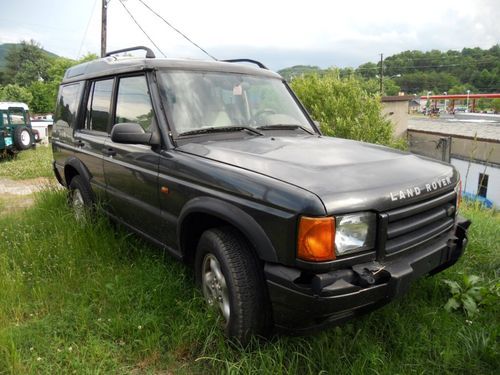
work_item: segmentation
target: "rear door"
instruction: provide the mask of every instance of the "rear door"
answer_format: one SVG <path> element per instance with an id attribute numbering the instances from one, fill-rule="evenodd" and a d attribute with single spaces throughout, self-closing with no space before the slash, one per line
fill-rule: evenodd
<path id="1" fill-rule="evenodd" d="M 106 184 L 104 176 L 103 161 L 103 152 L 106 140 L 108 137 L 108 130 L 111 123 L 111 110 L 112 96 L 114 84 L 114 78 L 91 81 L 87 94 L 85 118 L 83 128 L 77 129 L 74 134 L 75 156 L 80 159 L 87 168 L 91 176 L 90 184 L 93 190 L 99 199 L 105 199 L 105 190 Z"/>
<path id="2" fill-rule="evenodd" d="M 135 144 L 122 144 L 113 142 L 108 138 L 105 145 L 104 170 L 109 202 L 114 215 L 152 239 L 159 241 L 161 232 L 158 181 L 159 151 L 150 146 Z M 117 90 L 115 98 L 115 112 L 113 124 L 126 122 L 140 124 L 147 133 L 157 131 L 157 121 L 153 108 L 146 74 L 132 75 L 117 77 Z"/>

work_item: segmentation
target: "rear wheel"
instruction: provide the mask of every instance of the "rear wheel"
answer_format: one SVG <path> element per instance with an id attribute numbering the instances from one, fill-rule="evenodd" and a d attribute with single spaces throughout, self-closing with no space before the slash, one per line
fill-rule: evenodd
<path id="1" fill-rule="evenodd" d="M 30 129 L 25 126 L 18 126 L 14 128 L 13 137 L 13 142 L 16 149 L 21 150 L 25 150 L 29 149 L 32 145 L 34 141 L 33 134 Z"/>
<path id="2" fill-rule="evenodd" d="M 245 239 L 236 231 L 231 228 L 209 229 L 203 233 L 198 244 L 195 262 L 196 277 L 208 305 L 216 309 L 220 313 L 226 335 L 245 345 L 253 335 L 267 335 L 270 330 L 270 307 L 262 267 Z"/>
<path id="3" fill-rule="evenodd" d="M 69 185 L 68 196 L 68 203 L 73 210 L 75 216 L 77 220 L 82 220 L 92 208 L 94 203 L 93 195 L 91 189 L 85 181 L 81 176 L 77 175 L 72 178 Z"/>

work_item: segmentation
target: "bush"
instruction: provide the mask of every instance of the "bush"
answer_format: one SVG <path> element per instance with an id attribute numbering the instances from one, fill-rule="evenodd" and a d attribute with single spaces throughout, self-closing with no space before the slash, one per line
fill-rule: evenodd
<path id="1" fill-rule="evenodd" d="M 333 69 L 322 76 L 314 75 L 308 75 L 297 78 L 291 82 L 291 86 L 314 119 L 320 122 L 322 131 L 325 135 L 358 140 L 368 142 L 389 145 L 393 144 L 391 123 L 382 116 L 380 97 L 369 94 L 363 89 L 362 83 L 357 79 L 352 77 L 340 79 Z"/>

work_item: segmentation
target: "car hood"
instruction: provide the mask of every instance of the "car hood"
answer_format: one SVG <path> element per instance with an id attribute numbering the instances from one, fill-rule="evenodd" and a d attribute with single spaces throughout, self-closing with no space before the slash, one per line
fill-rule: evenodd
<path id="1" fill-rule="evenodd" d="M 307 190 L 317 195 L 323 202 L 327 213 L 351 212 L 366 209 L 380 211 L 425 199 L 450 190 L 456 185 L 458 174 L 451 165 L 381 146 L 344 139 L 321 136 L 263 136 L 258 137 L 230 140 L 210 140 L 182 145 L 177 150 L 205 158 L 228 164 L 271 177 Z"/>

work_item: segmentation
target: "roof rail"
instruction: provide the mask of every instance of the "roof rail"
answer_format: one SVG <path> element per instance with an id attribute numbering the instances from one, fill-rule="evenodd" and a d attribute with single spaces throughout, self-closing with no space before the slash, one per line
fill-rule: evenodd
<path id="1" fill-rule="evenodd" d="M 134 47 L 126 48 L 109 52 L 106 53 L 105 56 L 106 57 L 116 54 L 124 52 L 132 51 L 137 50 L 145 50 L 146 52 L 146 58 L 154 58 L 156 57 L 154 53 L 150 48 L 143 46 L 138 46 Z"/>
<path id="2" fill-rule="evenodd" d="M 263 69 L 269 70 L 264 64 L 256 60 L 243 58 L 244 59 L 237 59 L 221 60 L 224 62 L 235 63 L 242 62 L 246 62 L 254 64 L 258 66 Z"/>

